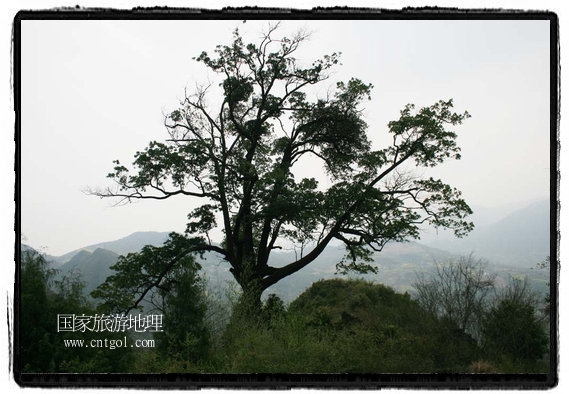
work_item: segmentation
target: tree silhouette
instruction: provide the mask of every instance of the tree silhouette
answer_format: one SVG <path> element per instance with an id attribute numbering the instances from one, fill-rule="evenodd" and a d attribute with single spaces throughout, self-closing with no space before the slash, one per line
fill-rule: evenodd
<path id="1" fill-rule="evenodd" d="M 433 167 L 449 159 L 461 159 L 455 133 L 446 127 L 461 124 L 470 114 L 453 113 L 453 99 L 416 110 L 410 103 L 402 110 L 400 118 L 388 124 L 392 145 L 375 151 L 367 135 L 368 128 L 362 113 L 362 103 L 370 98 L 372 85 L 355 78 L 337 83 L 325 98 L 311 98 L 309 87 L 327 81 L 341 54 L 332 53 L 304 67 L 294 55 L 309 35 L 302 31 L 290 38 L 275 38 L 278 25 L 271 26 L 258 44 L 245 44 L 237 29 L 230 45 L 218 45 L 213 56 L 203 52 L 195 59 L 218 75 L 223 94 L 216 108 L 209 99 L 213 84 L 197 88 L 193 94 L 186 94 L 181 106 L 164 117 L 169 137 L 165 142 L 151 142 L 145 150 L 136 153 L 132 173 L 117 160 L 113 172 L 107 176 L 116 182 L 115 188 L 88 191 L 96 196 L 118 198 L 118 204 L 141 199 L 166 199 L 179 195 L 202 200 L 202 205 L 189 213 L 186 234 L 173 236 L 158 264 L 150 258 L 137 277 L 136 287 L 141 295 L 147 289 L 158 286 L 180 259 L 191 253 L 215 252 L 228 262 L 232 273 L 246 295 L 258 305 L 263 290 L 312 263 L 333 239 L 342 241 L 346 248 L 346 257 L 336 265 L 339 271 L 369 272 L 376 269 L 370 264 L 373 251 L 381 251 L 387 242 L 419 237 L 419 226 L 424 223 L 452 229 L 460 238 L 474 227 L 464 219 L 471 211 L 457 190 L 439 180 L 414 176 L 401 168 L 404 163 L 413 162 L 419 167 Z M 302 177 L 292 171 L 308 157 L 319 160 L 332 184 L 326 191 L 316 179 Z M 281 267 L 269 265 L 271 253 L 284 245 L 293 245 L 299 252 L 296 259 Z M 212 243 L 209 233 L 219 227 L 225 236 L 221 244 Z M 120 268 L 114 278 L 120 278 Z"/>

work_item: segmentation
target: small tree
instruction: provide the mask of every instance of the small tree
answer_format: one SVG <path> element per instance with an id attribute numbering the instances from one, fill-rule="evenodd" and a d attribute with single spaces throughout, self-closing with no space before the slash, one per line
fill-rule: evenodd
<path id="1" fill-rule="evenodd" d="M 164 316 L 164 332 L 158 334 L 160 349 L 164 354 L 170 355 L 179 352 L 184 361 L 195 362 L 206 357 L 210 343 L 210 337 L 208 329 L 205 323 L 205 317 L 207 309 L 204 285 L 198 274 L 200 266 L 195 263 L 176 270 L 176 280 L 170 289 L 159 289 L 161 304 L 160 310 Z M 185 350 L 182 355 L 181 349 Z"/>
<path id="2" fill-rule="evenodd" d="M 547 352 L 548 340 L 543 321 L 538 314 L 538 297 L 531 289 L 527 277 L 523 280 L 511 279 L 509 285 L 496 298 L 483 323 L 483 332 L 484 346 L 490 357 L 500 360 L 504 355 L 518 362 L 533 362 L 541 358 Z"/>
<path id="3" fill-rule="evenodd" d="M 244 299 L 261 309 L 261 293 L 284 278 L 297 272 L 315 260 L 333 239 L 344 242 L 347 258 L 338 264 L 339 270 L 374 271 L 370 263 L 373 251 L 380 251 L 387 242 L 419 237 L 419 226 L 425 223 L 452 229 L 460 238 L 474 227 L 464 219 L 471 211 L 457 190 L 439 180 L 409 176 L 400 170 L 405 163 L 413 162 L 420 167 L 434 167 L 448 159 L 461 159 L 455 133 L 447 128 L 461 124 L 470 114 L 453 112 L 453 99 L 416 110 L 410 103 L 402 110 L 400 118 L 387 124 L 393 140 L 390 147 L 374 150 L 368 136 L 361 103 L 370 98 L 372 86 L 354 78 L 346 82 L 337 82 L 327 97 L 310 98 L 308 87 L 325 82 L 339 61 L 339 53 L 333 53 L 304 66 L 294 55 L 309 36 L 303 31 L 290 38 L 275 38 L 276 26 L 272 26 L 258 44 L 245 44 L 237 29 L 231 44 L 217 46 L 213 57 L 204 51 L 195 59 L 219 76 L 222 96 L 216 108 L 208 100 L 211 85 L 198 88 L 181 102 L 181 107 L 166 116 L 165 125 L 170 137 L 164 142 L 151 142 L 146 149 L 135 154 L 134 174 L 117 160 L 109 178 L 116 182 L 116 188 L 88 191 L 95 196 L 117 198 L 122 202 L 143 199 L 166 199 L 179 195 L 203 202 L 190 213 L 185 237 L 177 237 L 166 247 L 179 246 L 179 252 L 151 269 L 149 260 L 147 268 L 155 274 L 152 279 L 135 274 L 141 281 L 137 288 L 158 286 L 180 259 L 191 253 L 212 252 L 219 254 L 231 266 L 230 270 L 243 290 Z M 320 161 L 332 184 L 325 191 L 315 179 L 294 175 L 293 168 L 308 157 Z M 299 251 L 296 259 L 280 267 L 269 265 L 270 256 L 284 242 Z M 208 234 L 219 225 L 225 237 L 220 245 L 212 242 Z"/>
<path id="4" fill-rule="evenodd" d="M 131 253 L 125 256 L 120 256 L 116 264 L 111 267 L 116 273 L 107 278 L 105 282 L 91 293 L 94 298 L 104 300 L 98 307 L 101 312 L 123 313 L 128 314 L 135 307 L 142 310 L 142 300 L 147 301 L 147 312 L 159 312 L 163 318 L 164 331 L 155 333 L 159 352 L 170 355 L 177 353 L 183 362 L 195 362 L 206 356 L 210 342 L 209 333 L 204 320 L 207 308 L 205 297 L 205 285 L 199 274 L 201 267 L 192 255 L 185 255 L 183 247 L 188 245 L 185 238 L 176 234 L 171 234 L 163 247 L 146 246 L 138 253 Z M 173 259 L 177 263 L 171 267 L 164 269 Z M 178 258 L 182 253 L 184 257 Z"/>
<path id="5" fill-rule="evenodd" d="M 44 256 L 33 250 L 21 251 L 20 269 L 19 310 L 19 331 L 16 352 L 21 357 L 17 358 L 22 372 L 42 372 L 53 371 L 55 367 L 51 362 L 54 349 L 49 338 L 57 321 L 50 319 L 50 284 L 55 274 L 54 270 L 50 268 Z M 15 369 L 19 369 L 17 363 Z"/>
<path id="6" fill-rule="evenodd" d="M 95 330 L 58 331 L 58 314 L 74 314 L 78 316 L 95 316 L 95 310 L 84 295 L 84 284 L 77 272 L 73 271 L 55 281 L 56 271 L 51 268 L 43 255 L 33 250 L 21 251 L 20 280 L 19 329 L 16 354 L 20 355 L 15 368 L 21 372 L 47 373 L 72 372 L 107 373 L 112 372 L 126 372 L 132 361 L 132 349 L 126 348 L 118 352 L 109 348 L 63 346 L 66 340 L 83 340 L 86 344 L 101 338 L 100 333 Z M 110 340 L 116 340 L 124 338 L 125 333 L 113 332 L 106 332 L 105 337 Z"/>
<path id="7" fill-rule="evenodd" d="M 117 272 L 110 276 L 96 289 L 90 293 L 95 298 L 104 301 L 99 304 L 99 308 L 108 312 L 122 312 L 127 314 L 134 309 L 142 309 L 141 302 L 145 301 L 155 308 L 160 309 L 164 307 L 164 297 L 180 283 L 180 276 L 189 271 L 195 276 L 201 267 L 192 256 L 187 254 L 187 248 L 191 247 L 192 241 L 179 234 L 171 233 L 169 238 L 162 247 L 147 245 L 139 253 L 130 253 L 125 256 L 120 256 L 116 264 L 110 267 Z"/>
<path id="8" fill-rule="evenodd" d="M 281 298 L 275 294 L 269 294 L 267 299 L 263 306 L 262 313 L 262 318 L 270 327 L 274 325 L 276 320 L 277 320 L 285 314 L 286 310 L 285 305 Z"/>
<path id="9" fill-rule="evenodd" d="M 412 285 L 416 291 L 416 298 L 421 307 L 440 319 L 458 327 L 461 331 L 469 334 L 479 340 L 481 320 L 494 287 L 495 275 L 487 273 L 487 263 L 482 260 L 475 260 L 472 254 L 467 257 L 461 257 L 457 262 L 451 261 L 446 263 L 436 264 L 434 272 L 427 275 L 423 273 L 418 276 L 418 280 Z"/>
<path id="10" fill-rule="evenodd" d="M 551 308 L 550 310 L 551 304 L 550 293 L 547 293 L 544 298 L 545 305 L 544 306 L 543 311 L 546 316 L 550 315 Z M 545 260 L 537 264 L 537 268 L 539 269 L 543 269 L 549 271 L 550 271 L 551 267 L 550 256 L 547 256 Z M 550 287 L 550 282 L 548 282 L 546 286 Z"/>

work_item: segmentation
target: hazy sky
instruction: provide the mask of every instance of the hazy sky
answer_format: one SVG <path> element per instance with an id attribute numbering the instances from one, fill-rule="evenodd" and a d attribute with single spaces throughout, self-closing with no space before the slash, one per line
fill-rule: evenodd
<path id="1" fill-rule="evenodd" d="M 144 201 L 120 207 L 111 207 L 113 201 L 84 195 L 84 188 L 111 185 L 105 177 L 113 168 L 112 159 L 130 165 L 134 152 L 144 149 L 151 140 L 163 140 L 167 135 L 163 123 L 163 113 L 175 110 L 186 86 L 190 92 L 195 85 L 216 78 L 192 58 L 205 50 L 212 53 L 216 45 L 230 43 L 232 30 L 238 26 L 247 41 L 257 41 L 268 21 L 225 21 L 23 21 L 22 29 L 21 226 L 28 243 L 35 247 L 47 247 L 48 254 L 59 255 L 85 245 L 121 238 L 137 231 L 184 231 L 187 215 L 196 204 L 185 196 L 164 201 Z M 495 206 L 549 196 L 550 183 L 549 142 L 550 46 L 548 21 L 283 21 L 281 30 L 285 35 L 303 27 L 314 33 L 297 56 L 308 64 L 323 54 L 342 52 L 341 63 L 331 80 L 322 84 L 317 93 L 323 94 L 336 81 L 357 77 L 375 86 L 365 111 L 371 137 L 377 149 L 389 144 L 386 123 L 398 118 L 400 110 L 408 103 L 426 107 L 441 99 L 453 98 L 457 112 L 467 110 L 473 116 L 456 130 L 463 158 L 424 172 L 425 176 L 438 177 L 461 190 L 466 201 L 472 205 Z M 297 171 L 310 176 L 318 174 L 312 165 Z"/>

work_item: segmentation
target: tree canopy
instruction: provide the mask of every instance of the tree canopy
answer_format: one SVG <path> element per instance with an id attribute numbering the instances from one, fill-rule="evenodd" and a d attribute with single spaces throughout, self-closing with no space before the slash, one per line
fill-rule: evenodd
<path id="1" fill-rule="evenodd" d="M 270 27 L 258 43 L 245 44 L 238 30 L 234 31 L 232 44 L 217 46 L 212 55 L 204 51 L 194 59 L 218 75 L 223 95 L 219 100 L 209 100 L 213 84 L 199 87 L 192 94 L 186 94 L 179 108 L 166 115 L 164 124 L 170 136 L 163 142 L 152 141 L 144 151 L 135 152 L 132 171 L 117 160 L 113 171 L 107 176 L 117 183 L 114 188 L 90 191 L 97 196 L 119 198 L 121 202 L 143 199 L 167 199 L 180 194 L 203 202 L 189 214 L 185 235 L 176 235 L 163 252 L 153 249 L 160 257 L 158 266 L 151 257 L 144 260 L 132 288 L 143 289 L 158 286 L 176 264 L 190 253 L 216 252 L 230 264 L 232 273 L 245 292 L 253 292 L 257 298 L 266 289 L 311 263 L 333 239 L 341 241 L 346 246 L 346 258 L 337 265 L 339 271 L 367 272 L 376 269 L 370 264 L 373 251 L 380 251 L 387 242 L 419 237 L 419 227 L 424 223 L 451 229 L 460 237 L 471 231 L 474 225 L 464 219 L 472 212 L 457 190 L 437 179 L 419 177 L 402 170 L 402 164 L 409 162 L 419 167 L 434 167 L 448 159 L 461 159 L 455 132 L 448 128 L 462 123 L 470 114 L 453 112 L 453 99 L 417 109 L 411 104 L 405 106 L 399 119 L 389 122 L 387 131 L 392 135 L 392 145 L 376 150 L 367 135 L 368 127 L 363 115 L 363 103 L 371 98 L 372 85 L 355 78 L 335 84 L 326 97 L 312 97 L 310 86 L 326 82 L 339 62 L 340 53 L 333 53 L 306 65 L 295 57 L 299 47 L 307 41 L 309 35 L 302 31 L 289 38 L 276 38 L 278 25 Z M 330 187 L 324 189 L 315 178 L 305 178 L 294 173 L 293 167 L 309 156 L 320 161 L 330 181 Z M 270 266 L 270 255 L 274 250 L 292 244 L 299 252 L 296 259 L 281 267 Z M 220 227 L 224 236 L 222 243 L 215 244 L 209 234 Z M 108 282 L 120 282 L 121 274 L 119 270 Z"/>

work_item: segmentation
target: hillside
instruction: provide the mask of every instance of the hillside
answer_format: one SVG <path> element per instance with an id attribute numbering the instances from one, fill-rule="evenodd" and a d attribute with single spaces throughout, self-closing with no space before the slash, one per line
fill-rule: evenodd
<path id="1" fill-rule="evenodd" d="M 81 280 L 86 283 L 85 293 L 88 294 L 102 283 L 104 282 L 107 277 L 114 272 L 110 267 L 116 263 L 119 255 L 111 251 L 100 248 L 96 248 L 92 253 L 86 250 L 81 250 L 70 260 L 59 268 L 59 277 L 74 271 L 81 274 Z"/>
<path id="2" fill-rule="evenodd" d="M 462 239 L 450 238 L 443 236 L 426 244 L 432 247 L 447 250 L 456 254 L 468 254 L 473 252 L 476 256 L 486 258 L 494 263 L 524 267 L 533 267 L 539 262 L 544 260 L 546 256 L 550 255 L 550 200 L 542 200 L 533 203 L 508 215 L 502 219 L 492 224 L 477 227 L 466 237 Z"/>
<path id="3" fill-rule="evenodd" d="M 240 349 L 247 349 L 232 359 L 232 372 L 262 372 L 347 373 L 357 371 L 367 373 L 409 373 L 461 371 L 466 372 L 469 364 L 474 360 L 476 347 L 474 341 L 448 324 L 441 324 L 423 310 L 407 295 L 395 292 L 391 287 L 360 280 L 319 280 L 292 302 L 287 310 L 279 309 L 276 303 L 266 309 L 270 326 L 268 331 L 259 326 L 242 329 L 232 342 Z"/>
<path id="4" fill-rule="evenodd" d="M 119 256 L 118 251 L 133 252 L 140 250 L 143 242 L 150 242 L 154 245 L 160 245 L 167 233 L 149 232 L 151 233 L 136 233 L 118 240 L 83 247 L 56 258 L 60 261 L 67 260 L 59 267 L 61 276 L 73 269 L 80 273 L 86 285 L 85 291 L 89 293 L 105 280 L 107 276 L 114 272 L 109 268 L 115 264 Z M 375 264 L 379 269 L 379 274 L 353 275 L 349 277 L 361 277 L 389 285 L 402 292 L 411 289 L 411 284 L 416 278 L 416 272 L 428 269 L 434 261 L 446 261 L 454 256 L 450 253 L 413 242 L 388 244 L 381 253 L 375 253 Z M 318 280 L 336 278 L 336 264 L 340 262 L 345 252 L 342 246 L 330 246 L 311 264 L 300 272 L 285 278 L 270 289 L 265 295 L 272 293 L 279 295 L 284 301 L 291 301 Z M 203 258 L 198 258 L 207 281 L 212 288 L 219 287 L 224 288 L 228 286 L 228 282 L 235 282 L 229 270 L 229 265 L 215 253 L 206 253 Z M 270 264 L 276 267 L 281 267 L 295 260 L 295 252 L 276 252 L 271 255 Z M 101 245 L 114 250 L 103 249 Z"/>
<path id="5" fill-rule="evenodd" d="M 59 268 L 62 264 L 59 260 L 59 257 L 53 256 L 48 254 L 44 254 L 46 261 L 50 263 L 50 268 L 54 268 L 55 269 Z M 26 244 L 22 243 L 21 246 L 21 250 L 22 252 L 29 251 L 36 251 L 37 253 L 37 250 L 30 246 Z"/>
<path id="6" fill-rule="evenodd" d="M 158 246 L 162 245 L 167 238 L 169 233 L 167 232 L 150 232 L 136 232 L 130 235 L 114 241 L 103 242 L 82 247 L 55 258 L 59 262 L 63 264 L 69 261 L 82 250 L 92 252 L 99 248 L 105 249 L 113 252 L 119 255 L 125 255 L 129 253 L 140 251 L 144 246 L 149 245 Z"/>

